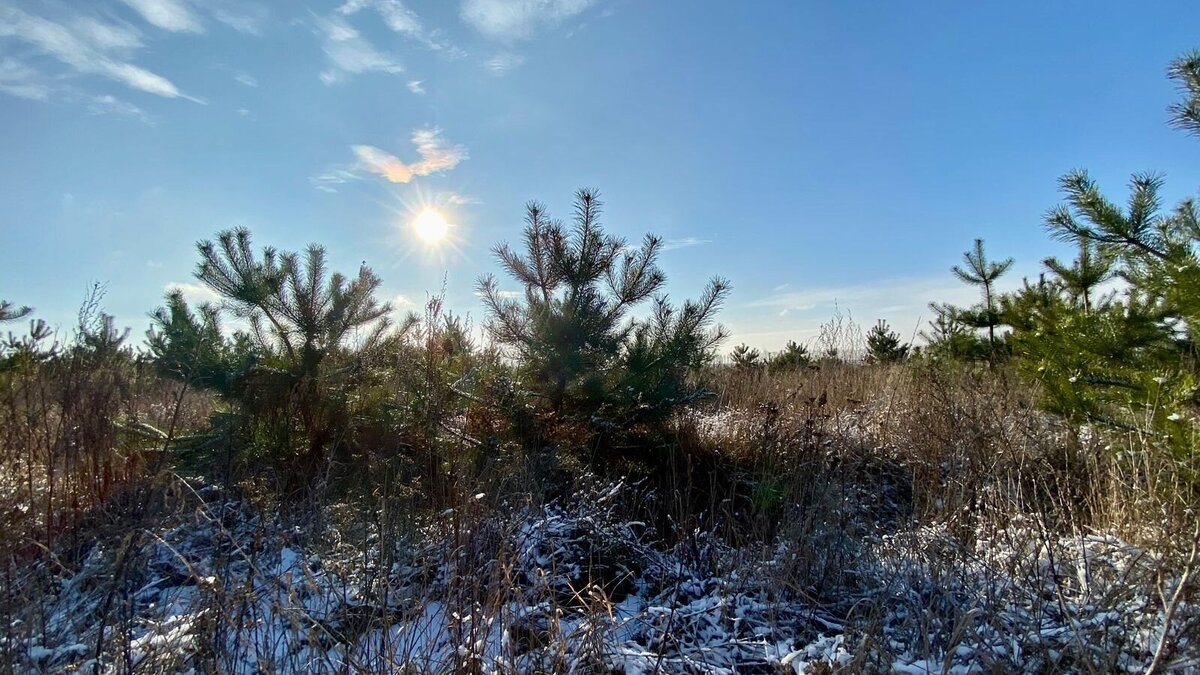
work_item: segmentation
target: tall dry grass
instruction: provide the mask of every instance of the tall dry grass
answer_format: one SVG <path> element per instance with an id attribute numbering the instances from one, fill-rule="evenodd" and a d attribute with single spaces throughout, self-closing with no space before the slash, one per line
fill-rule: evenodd
<path id="1" fill-rule="evenodd" d="M 220 458 L 194 464 L 170 452 L 171 440 L 204 427 L 215 401 L 183 384 L 160 380 L 134 358 L 67 353 L 2 374 L 0 404 L 4 573 L 0 672 L 29 669 L 33 649 L 69 628 L 83 646 L 79 659 L 107 672 L 163 671 L 196 666 L 217 672 L 251 661 L 265 671 L 481 672 L 498 624 L 511 636 L 501 659 L 513 673 L 535 661 L 550 672 L 602 667 L 629 621 L 658 626 L 652 655 L 664 673 L 680 666 L 685 618 L 656 614 L 617 620 L 626 583 L 650 572 L 620 567 L 635 559 L 687 561 L 689 572 L 767 586 L 778 602 L 802 602 L 840 629 L 847 661 L 828 664 L 848 672 L 887 670 L 896 659 L 915 659 L 948 671 L 956 659 L 979 659 L 1000 670 L 1027 663 L 1043 671 L 1112 672 L 1135 653 L 1153 670 L 1179 666 L 1190 652 L 1187 637 L 1197 626 L 1195 494 L 1179 464 L 1144 435 L 1071 427 L 1037 409 L 1037 390 L 1005 370 L 943 364 L 862 365 L 830 358 L 788 374 L 724 368 L 705 375 L 716 395 L 707 407 L 676 418 L 670 433 L 638 451 L 670 458 L 645 464 L 665 473 L 635 476 L 595 513 L 579 511 L 563 538 L 580 544 L 571 558 L 531 564 L 529 514 L 545 514 L 573 491 L 599 505 L 604 494 L 582 470 L 589 448 L 557 448 L 551 473 L 512 430 L 511 390 L 501 377 L 490 380 L 438 329 L 418 329 L 410 346 L 373 366 L 385 374 L 366 393 L 386 402 L 390 417 L 364 420 L 349 435 L 356 449 L 335 459 L 337 476 L 305 510 L 287 508 L 250 473 L 239 487 L 219 476 L 179 476 L 181 470 L 221 466 Z M 141 599 L 157 573 L 185 589 L 188 623 L 154 623 Z M 298 566 L 283 567 L 284 548 L 300 556 Z M 1165 626 L 1159 633 L 1143 628 L 1148 616 Z M 430 305 L 431 326 L 442 320 L 439 306 Z M 414 633 L 422 621 L 440 635 Z"/>

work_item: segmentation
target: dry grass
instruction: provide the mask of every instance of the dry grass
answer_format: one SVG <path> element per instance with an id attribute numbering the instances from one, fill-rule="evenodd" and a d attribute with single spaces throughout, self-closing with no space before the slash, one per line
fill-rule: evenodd
<path id="1" fill-rule="evenodd" d="M 864 366 L 826 360 L 817 367 L 783 374 L 719 370 L 708 379 L 718 395 L 709 408 L 679 417 L 667 446 L 645 449 L 678 457 L 667 474 L 610 489 L 573 468 L 564 448 L 554 469 L 571 480 L 570 490 L 547 489 L 539 459 L 492 437 L 506 418 L 493 397 L 465 403 L 445 382 L 456 357 L 427 336 L 393 383 L 395 407 L 422 411 L 401 444 L 381 425 L 365 426 L 360 439 L 380 450 L 350 456 L 338 489 L 280 517 L 272 491 L 185 479 L 146 424 L 174 438 L 204 426 L 214 400 L 157 378 L 130 361 L 61 361 L 5 375 L 0 424 L 3 431 L 3 621 L 0 671 L 55 670 L 73 662 L 115 672 L 234 671 L 251 662 L 265 672 L 529 672 L 591 672 L 623 663 L 632 671 L 683 672 L 706 659 L 747 658 L 705 632 L 711 606 L 751 600 L 764 633 L 745 644 L 777 642 L 761 665 L 807 662 L 846 672 L 885 670 L 902 661 L 946 673 L 969 661 L 997 670 L 1109 672 L 1133 662 L 1154 668 L 1184 668 L 1197 649 L 1187 638 L 1197 624 L 1194 495 L 1175 462 L 1143 437 L 1074 430 L 1037 410 L 1037 392 L 1003 370 L 931 365 Z"/>

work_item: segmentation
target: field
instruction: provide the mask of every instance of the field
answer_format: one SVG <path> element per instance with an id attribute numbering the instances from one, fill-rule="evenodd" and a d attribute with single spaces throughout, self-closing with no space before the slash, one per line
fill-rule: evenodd
<path id="1" fill-rule="evenodd" d="M 299 500 L 282 497 L 271 472 L 237 470 L 210 419 L 221 414 L 218 400 L 124 360 L 96 363 L 77 360 L 28 370 L 4 392 L 3 669 L 15 672 L 725 672 L 1184 672 L 1198 667 L 1197 521 L 1175 465 L 1126 436 L 1127 447 L 1112 448 L 1113 435 L 1073 429 L 1033 406 L 1033 390 L 1003 369 L 928 364 L 872 365 L 828 361 L 783 374 L 723 367 L 708 373 L 715 398 L 672 419 L 663 445 L 637 448 L 655 461 L 593 461 L 585 448 L 562 445 L 544 452 L 505 446 L 479 456 L 475 402 L 438 424 L 436 486 L 414 462 L 416 449 L 329 460 L 319 486 Z"/>

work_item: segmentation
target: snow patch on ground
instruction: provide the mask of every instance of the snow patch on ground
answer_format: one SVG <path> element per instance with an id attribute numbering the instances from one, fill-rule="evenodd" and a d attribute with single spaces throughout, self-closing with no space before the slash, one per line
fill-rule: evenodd
<path id="1" fill-rule="evenodd" d="M 574 499 L 540 508 L 517 506 L 485 512 L 471 504 L 426 522 L 417 535 L 385 544 L 377 531 L 354 543 L 333 531 L 312 537 L 237 502 L 225 501 L 216 490 L 202 491 L 208 501 L 191 516 L 143 535 L 130 554 L 130 571 L 115 587 L 110 580 L 119 551 L 98 547 L 74 570 L 60 574 L 42 632 L 25 627 L 24 664 L 32 673 L 92 668 L 99 642 L 101 671 L 188 672 L 445 672 L 456 669 L 498 673 L 557 672 L 822 673 L 836 670 L 920 673 L 1064 672 L 1101 662 L 1131 673 L 1145 670 L 1164 634 L 1178 638 L 1166 664 L 1181 672 L 1196 672 L 1200 651 L 1193 637 L 1178 632 L 1200 621 L 1200 606 L 1183 601 L 1167 626 L 1164 604 L 1152 593 L 1156 558 L 1107 534 L 1049 538 L 1030 522 L 1016 518 L 1007 530 L 977 534 L 969 547 L 943 526 L 926 527 L 865 539 L 839 587 L 821 593 L 839 600 L 821 605 L 790 574 L 800 547 L 784 540 L 765 553 L 735 549 L 704 532 L 694 532 L 669 547 L 644 523 L 622 520 L 619 503 L 628 485 L 584 485 Z M 98 626 L 103 605 L 122 602 L 120 625 Z M 1178 580 L 1164 579 L 1159 589 L 1169 598 Z"/>

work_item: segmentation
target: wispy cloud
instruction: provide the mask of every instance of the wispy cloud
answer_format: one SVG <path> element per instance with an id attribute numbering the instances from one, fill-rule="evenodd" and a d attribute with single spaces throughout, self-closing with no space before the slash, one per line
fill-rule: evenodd
<path id="1" fill-rule="evenodd" d="M 540 29 L 554 26 L 569 18 L 576 16 L 595 4 L 596 0 L 463 0 L 460 9 L 460 16 L 469 24 L 487 37 L 508 41 L 530 38 Z"/>
<path id="2" fill-rule="evenodd" d="M 523 291 L 511 290 L 499 290 L 494 293 L 496 297 L 504 299 L 516 299 L 525 297 L 525 293 Z M 484 294 L 480 291 L 475 291 L 474 294 L 477 297 L 484 297 Z"/>
<path id="3" fill-rule="evenodd" d="M 116 24 L 104 24 L 94 20 L 81 20 L 68 23 L 61 23 L 26 13 L 14 7 L 0 7 L 0 37 L 24 42 L 82 74 L 96 75 L 116 81 L 136 90 L 168 98 L 182 98 L 202 103 L 199 99 L 183 94 L 176 85 L 166 78 L 130 62 L 128 53 L 140 45 L 135 32 Z"/>
<path id="4" fill-rule="evenodd" d="M 261 35 L 270 13 L 266 6 L 254 0 L 121 0 L 148 23 L 160 29 L 178 33 L 202 33 L 206 31 L 204 19 L 214 20 L 242 34 L 256 36 Z"/>
<path id="5" fill-rule="evenodd" d="M 455 192 L 443 192 L 438 194 L 438 202 L 451 206 L 459 206 L 479 204 L 479 200 L 470 196 Z"/>
<path id="6" fill-rule="evenodd" d="M 349 0 L 338 8 L 338 12 L 344 15 L 352 15 L 366 8 L 373 8 L 380 16 L 388 27 L 393 31 L 415 37 L 421 36 L 424 32 L 422 23 L 416 14 L 408 8 L 399 0 Z"/>
<path id="7" fill-rule="evenodd" d="M 418 176 L 424 176 L 452 169 L 468 156 L 465 146 L 446 143 L 437 129 L 421 129 L 413 132 L 412 141 L 420 158 L 417 162 L 407 163 L 395 156 L 374 146 L 362 145 L 352 146 L 352 150 L 363 168 L 384 178 L 393 183 L 406 183 Z"/>
<path id="8" fill-rule="evenodd" d="M 41 73 L 13 58 L 6 58 L 0 61 L 0 92 L 21 98 L 37 101 L 43 101 L 48 100 L 52 92 L 52 87 Z"/>
<path id="9" fill-rule="evenodd" d="M 134 28 L 125 24 L 109 24 L 90 17 L 76 17 L 71 22 L 72 29 L 102 50 L 129 51 L 140 48 L 142 44 L 140 33 Z"/>
<path id="10" fill-rule="evenodd" d="M 672 239 L 665 240 L 662 246 L 662 251 L 669 251 L 706 244 L 711 243 L 711 240 L 705 239 L 701 239 L 694 237 L 684 237 L 686 238 Z"/>
<path id="11" fill-rule="evenodd" d="M 149 116 L 139 107 L 131 103 L 107 94 L 92 97 L 88 104 L 88 110 L 93 114 L 109 114 L 134 118 L 148 124 L 152 122 Z"/>
<path id="12" fill-rule="evenodd" d="M 198 33 L 204 30 L 199 18 L 194 14 L 188 3 L 184 0 L 124 0 L 125 4 L 135 10 L 147 22 L 157 27 L 174 32 L 189 32 Z"/>
<path id="13" fill-rule="evenodd" d="M 394 56 L 379 50 L 344 20 L 335 17 L 330 19 L 318 19 L 318 28 L 323 38 L 323 49 L 331 66 L 320 74 L 320 79 L 327 84 L 333 84 L 341 81 L 349 74 L 359 74 L 369 72 L 380 72 L 393 74 L 403 72 L 404 68 Z"/>
<path id="14" fill-rule="evenodd" d="M 524 56 L 511 52 L 506 51 L 495 54 L 484 62 L 484 66 L 493 74 L 497 76 L 502 76 L 523 64 L 525 60 Z"/>
<path id="15" fill-rule="evenodd" d="M 416 13 L 409 8 L 402 0 L 347 0 L 336 11 L 345 16 L 351 16 L 365 9 L 373 9 L 389 29 L 419 43 L 432 50 L 445 51 L 455 56 L 461 56 L 462 52 L 447 41 L 441 31 L 428 28 Z"/>
<path id="16" fill-rule="evenodd" d="M 234 8 L 227 7 L 219 7 L 212 10 L 212 17 L 238 32 L 248 35 L 257 36 L 262 34 L 264 26 L 271 15 L 265 6 L 264 6 L 242 0 L 233 5 Z"/>
<path id="17" fill-rule="evenodd" d="M 316 189 L 323 192 L 336 193 L 339 187 L 347 183 L 361 179 L 362 175 L 352 168 L 340 167 L 333 167 L 320 174 L 310 177 L 309 182 Z"/>
<path id="18" fill-rule="evenodd" d="M 408 89 L 414 94 L 423 95 L 427 92 L 424 88 L 423 82 L 419 80 L 410 80 L 407 84 Z"/>
<path id="19" fill-rule="evenodd" d="M 258 86 L 258 80 L 254 77 L 246 73 L 238 73 L 234 75 L 234 80 L 245 86 L 253 88 Z"/>

